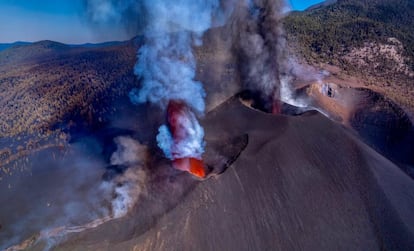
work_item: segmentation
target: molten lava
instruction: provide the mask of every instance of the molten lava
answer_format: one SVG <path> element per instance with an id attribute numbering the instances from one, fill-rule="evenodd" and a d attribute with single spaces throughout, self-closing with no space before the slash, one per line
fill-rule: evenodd
<path id="1" fill-rule="evenodd" d="M 168 125 L 170 131 L 173 139 L 174 145 L 179 145 L 183 141 L 191 140 L 195 125 L 195 117 L 191 110 L 183 103 L 178 101 L 170 101 L 168 105 L 167 111 L 167 115 Z M 206 172 L 204 164 L 201 158 L 201 153 L 197 156 L 182 156 L 182 152 L 177 152 L 173 150 L 171 153 L 172 157 L 172 163 L 174 167 L 179 170 L 186 171 L 192 174 L 197 177 L 202 178 L 206 177 Z"/>
<path id="2" fill-rule="evenodd" d="M 197 177 L 202 178 L 206 176 L 204 165 L 202 160 L 190 157 L 188 158 L 181 158 L 175 159 L 172 161 L 174 168 L 178 169 L 179 170 L 186 171 Z"/>

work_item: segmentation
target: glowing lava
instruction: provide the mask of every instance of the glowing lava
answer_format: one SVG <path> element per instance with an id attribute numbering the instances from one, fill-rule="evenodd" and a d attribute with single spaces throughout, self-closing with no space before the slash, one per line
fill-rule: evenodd
<path id="1" fill-rule="evenodd" d="M 203 161 L 200 159 L 190 157 L 188 158 L 181 158 L 175 159 L 172 161 L 174 168 L 178 169 L 179 170 L 186 171 L 197 177 L 201 178 L 205 178 L 206 174 Z"/>
<path id="2" fill-rule="evenodd" d="M 168 127 L 171 133 L 173 141 L 173 144 L 171 148 L 171 155 L 173 167 L 177 169 L 188 172 L 199 178 L 205 178 L 206 174 L 206 170 L 201 157 L 202 154 L 203 142 L 200 142 L 199 131 L 201 128 L 193 112 L 183 102 L 175 101 L 170 101 L 168 105 L 167 112 Z"/>

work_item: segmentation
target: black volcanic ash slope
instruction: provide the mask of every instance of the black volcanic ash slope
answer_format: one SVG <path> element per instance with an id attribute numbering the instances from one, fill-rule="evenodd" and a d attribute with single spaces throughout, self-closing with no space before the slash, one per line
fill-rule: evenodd
<path id="1" fill-rule="evenodd" d="M 234 98 L 208 114 L 203 122 L 208 138 L 223 139 L 247 133 L 250 142 L 233 166 L 216 179 L 212 179 L 196 184 L 188 190 L 186 196 L 179 199 L 171 209 L 160 217 L 153 219 L 142 203 L 137 205 L 136 214 L 112 224 L 108 224 L 90 232 L 77 235 L 58 247 L 59 250 L 266 250 L 412 250 L 414 246 L 414 222 L 413 207 L 414 185 L 411 179 L 390 162 L 348 134 L 339 126 L 318 113 L 312 113 L 305 116 L 271 116 L 245 107 Z M 143 232 L 139 222 L 154 222 L 149 230 Z M 175 194 L 175 191 L 165 191 L 161 186 L 158 191 Z M 155 195 L 148 194 L 149 199 Z"/>

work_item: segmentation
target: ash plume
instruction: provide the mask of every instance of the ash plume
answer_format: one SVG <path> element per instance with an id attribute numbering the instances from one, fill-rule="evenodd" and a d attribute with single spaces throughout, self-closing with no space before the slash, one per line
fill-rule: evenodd
<path id="1" fill-rule="evenodd" d="M 239 68 L 243 84 L 247 88 L 256 91 L 260 91 L 265 99 L 271 101 L 276 99 L 280 99 L 280 84 L 286 57 L 285 40 L 281 20 L 285 6 L 284 1 L 278 0 L 247 0 L 239 5 L 232 25 L 233 39 L 233 47 L 239 58 Z"/>

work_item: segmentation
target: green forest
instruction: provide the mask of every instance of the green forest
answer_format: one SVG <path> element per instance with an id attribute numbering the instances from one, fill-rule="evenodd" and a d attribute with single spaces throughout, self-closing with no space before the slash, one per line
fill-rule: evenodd
<path id="1" fill-rule="evenodd" d="M 305 59 L 311 62 L 322 61 L 329 63 L 343 63 L 340 57 L 348 52 L 350 48 L 362 46 L 364 42 L 368 41 L 373 42 L 383 42 L 390 37 L 395 37 L 404 44 L 406 56 L 411 59 L 408 63 L 411 69 L 414 69 L 414 1 L 410 0 L 339 0 L 331 5 L 307 10 L 304 12 L 293 12 L 284 19 L 284 24 L 287 34 L 289 40 L 296 42 L 301 53 Z"/>

